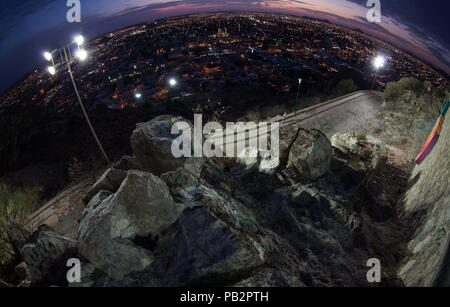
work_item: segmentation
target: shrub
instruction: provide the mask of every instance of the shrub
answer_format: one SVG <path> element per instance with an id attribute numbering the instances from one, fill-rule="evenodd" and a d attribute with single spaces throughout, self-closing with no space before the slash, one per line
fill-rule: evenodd
<path id="1" fill-rule="evenodd" d="M 415 94 L 420 95 L 426 93 L 430 89 L 431 91 L 431 83 L 426 83 L 414 78 L 408 77 L 409 78 L 404 78 L 397 82 L 390 82 L 388 83 L 384 92 L 385 100 L 387 101 L 391 101 L 404 94 L 408 91 L 414 92 Z"/>
<path id="2" fill-rule="evenodd" d="M 404 78 L 397 82 L 392 82 L 388 83 L 384 92 L 384 97 L 386 101 L 394 101 L 400 98 L 402 100 L 410 104 L 414 104 L 420 111 L 436 114 L 440 113 L 440 110 L 445 99 L 446 93 L 445 88 L 437 88 L 433 87 L 432 83 L 428 81 L 423 82 L 414 78 Z"/>
<path id="3" fill-rule="evenodd" d="M 386 101 L 390 101 L 394 100 L 400 95 L 399 92 L 397 85 L 395 82 L 389 82 L 386 87 L 384 93 L 384 97 Z"/>
<path id="4" fill-rule="evenodd" d="M 30 189 L 19 190 L 15 190 L 1 182 L 0 187 L 0 256 L 9 255 L 17 258 L 19 255 L 16 254 L 15 247 L 10 240 L 7 231 L 11 222 L 22 228 L 24 228 L 27 216 L 30 214 L 33 207 L 38 199 L 38 191 Z"/>
<path id="5" fill-rule="evenodd" d="M 358 141 L 362 142 L 367 141 L 367 138 L 365 134 L 361 133 L 360 133 L 356 136 L 358 140 Z"/>

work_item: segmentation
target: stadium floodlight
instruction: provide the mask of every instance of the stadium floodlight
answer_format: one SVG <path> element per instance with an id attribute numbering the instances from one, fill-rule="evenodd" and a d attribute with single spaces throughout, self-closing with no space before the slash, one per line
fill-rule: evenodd
<path id="1" fill-rule="evenodd" d="M 76 52 L 76 56 L 79 60 L 83 61 L 87 59 L 88 55 L 87 51 L 84 49 L 80 49 Z"/>
<path id="2" fill-rule="evenodd" d="M 172 88 L 173 87 L 177 85 L 177 83 L 176 79 L 172 78 L 169 80 L 169 84 Z"/>
<path id="3" fill-rule="evenodd" d="M 54 66 L 50 66 L 47 68 L 48 72 L 52 75 L 55 75 L 56 74 L 56 70 Z"/>
<path id="4" fill-rule="evenodd" d="M 51 61 L 52 65 L 47 68 L 48 72 L 53 76 L 64 67 L 66 67 L 76 95 L 76 97 L 89 127 L 94 138 L 108 165 L 111 166 L 111 162 L 102 145 L 97 135 L 83 103 L 75 81 L 71 66 L 71 64 L 75 63 L 77 59 L 84 62 L 88 57 L 88 52 L 80 46 L 84 43 L 84 36 L 79 35 L 70 43 L 60 48 L 55 50 L 50 53 L 45 51 L 44 56 L 46 60 Z M 75 54 L 72 52 L 75 51 Z"/>
<path id="5" fill-rule="evenodd" d="M 74 42 L 75 40 L 75 42 L 78 46 L 82 46 L 84 44 L 85 40 L 83 36 L 82 35 L 78 35 L 75 39 Z"/>
<path id="6" fill-rule="evenodd" d="M 51 53 L 50 52 L 46 52 L 44 53 L 44 57 L 47 61 L 51 61 L 52 59 L 53 58 Z"/>

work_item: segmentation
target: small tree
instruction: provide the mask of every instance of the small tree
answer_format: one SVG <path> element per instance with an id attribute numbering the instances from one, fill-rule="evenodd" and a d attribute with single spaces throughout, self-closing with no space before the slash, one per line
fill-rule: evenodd
<path id="1" fill-rule="evenodd" d="M 20 245 L 28 238 L 29 234 L 25 229 L 25 223 L 27 218 L 38 199 L 38 195 L 37 191 L 31 189 L 15 190 L 1 182 L 0 187 L 0 255 L 9 255 L 18 260 L 22 259 L 19 249 Z"/>

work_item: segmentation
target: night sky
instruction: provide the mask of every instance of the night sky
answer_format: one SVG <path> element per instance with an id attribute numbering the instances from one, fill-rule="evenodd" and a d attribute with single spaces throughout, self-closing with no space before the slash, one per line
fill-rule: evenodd
<path id="1" fill-rule="evenodd" d="M 367 0 L 234 0 L 226 1 L 200 0 L 82 0 L 82 22 L 69 24 L 66 20 L 66 0 L 20 0 L 20 1 L 0 1 L 1 22 L 0 33 L 0 54 L 1 60 L 0 91 L 4 91 L 39 65 L 46 64 L 41 54 L 46 50 L 51 50 L 67 43 L 76 33 L 82 33 L 90 39 L 123 27 L 164 17 L 194 13 L 228 11 L 251 11 L 281 13 L 325 19 L 343 26 L 360 29 L 364 32 L 389 42 L 396 46 L 413 53 L 418 57 L 445 71 L 450 75 L 450 19 L 448 15 L 450 4 L 449 0 L 381 0 L 382 8 L 382 22 L 377 24 L 367 23 L 366 16 L 368 10 L 366 6 Z"/>

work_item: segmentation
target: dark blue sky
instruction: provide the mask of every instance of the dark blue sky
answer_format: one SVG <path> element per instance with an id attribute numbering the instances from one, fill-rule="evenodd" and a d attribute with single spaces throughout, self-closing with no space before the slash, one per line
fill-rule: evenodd
<path id="1" fill-rule="evenodd" d="M 41 54 L 46 50 L 50 50 L 66 43 L 77 33 L 82 33 L 89 38 L 93 38 L 104 33 L 110 32 L 122 27 L 158 18 L 183 14 L 232 10 L 241 11 L 261 11 L 324 18 L 341 25 L 360 29 L 367 33 L 380 38 L 412 53 L 450 74 L 450 18 L 446 17 L 450 9 L 450 0 L 381 0 L 382 8 L 382 22 L 378 24 L 368 23 L 365 17 L 368 9 L 366 6 L 367 0 L 215 0 L 81 0 L 82 14 L 82 22 L 70 24 L 66 20 L 66 0 L 20 0 L 20 1 L 0 1 L 1 22 L 0 33 L 0 54 L 1 60 L 0 91 L 5 90 L 37 66 L 45 64 Z"/>

